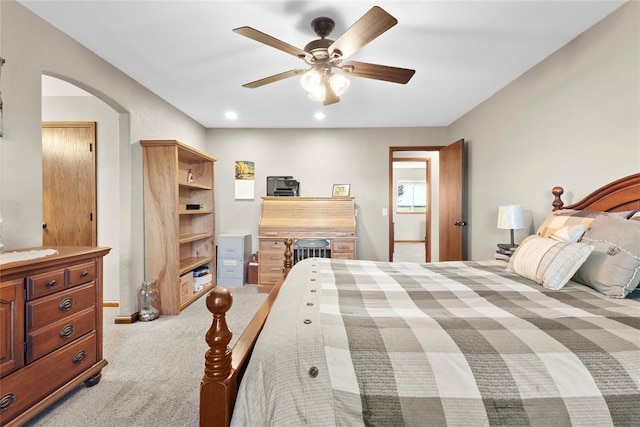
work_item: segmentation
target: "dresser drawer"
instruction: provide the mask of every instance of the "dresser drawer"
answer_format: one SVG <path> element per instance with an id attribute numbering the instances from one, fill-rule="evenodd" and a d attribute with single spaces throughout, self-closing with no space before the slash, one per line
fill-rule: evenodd
<path id="1" fill-rule="evenodd" d="M 283 239 L 268 239 L 266 240 L 261 240 L 260 243 L 259 252 L 273 251 L 276 252 L 284 253 L 285 248 Z"/>
<path id="2" fill-rule="evenodd" d="M 338 240 L 336 239 L 332 241 L 332 253 L 341 252 L 346 252 L 353 253 L 355 250 L 355 241 L 351 240 Z"/>
<path id="3" fill-rule="evenodd" d="M 2 422 L 4 423 L 9 421 L 57 388 L 61 386 L 84 371 L 92 367 L 96 362 L 96 335 L 94 331 L 84 337 L 28 365 L 24 368 L 2 379 L 2 388 L 0 392 L 0 401 Z"/>
<path id="4" fill-rule="evenodd" d="M 90 282 L 95 280 L 97 270 L 95 261 L 86 263 L 80 264 L 68 267 L 67 271 L 68 273 L 68 287 L 71 287 Z"/>
<path id="5" fill-rule="evenodd" d="M 95 306 L 96 302 L 96 295 L 94 282 L 31 301 L 26 304 L 26 319 L 27 331 L 30 332 L 45 325 L 79 312 L 89 307 Z"/>
<path id="6" fill-rule="evenodd" d="M 35 330 L 27 334 L 27 364 L 67 344 L 95 329 L 95 310 L 93 306 L 78 313 L 66 317 L 44 327 Z"/>
<path id="7" fill-rule="evenodd" d="M 58 269 L 38 274 L 32 275 L 26 278 L 27 290 L 27 298 L 32 299 L 47 295 L 56 292 L 63 290 L 65 287 L 65 269 Z"/>
<path id="8" fill-rule="evenodd" d="M 259 277 L 259 284 L 262 285 L 274 285 L 281 279 L 283 275 L 282 272 L 278 273 L 279 274 L 268 273 L 264 273 L 260 270 Z"/>
<path id="9" fill-rule="evenodd" d="M 284 266 L 281 262 L 277 262 L 279 263 L 259 263 L 259 273 L 262 275 L 272 274 L 275 275 L 282 275 Z"/>

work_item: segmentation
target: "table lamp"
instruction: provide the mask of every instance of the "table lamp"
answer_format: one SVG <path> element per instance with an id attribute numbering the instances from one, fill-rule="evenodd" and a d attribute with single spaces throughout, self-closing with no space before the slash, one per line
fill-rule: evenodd
<path id="1" fill-rule="evenodd" d="M 524 212 L 521 205 L 504 205 L 499 207 L 497 226 L 500 229 L 510 229 L 511 247 L 515 247 L 514 236 L 514 229 L 520 229 L 525 228 L 525 221 Z"/>

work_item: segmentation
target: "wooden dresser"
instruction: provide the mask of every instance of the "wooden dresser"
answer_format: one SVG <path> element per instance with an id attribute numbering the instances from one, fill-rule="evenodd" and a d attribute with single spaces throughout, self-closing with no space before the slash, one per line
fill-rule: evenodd
<path id="1" fill-rule="evenodd" d="M 59 253 L 29 260 L 7 263 L 0 266 L 0 425 L 21 425 L 83 382 L 88 386 L 96 385 L 101 377 L 101 370 L 107 363 L 102 354 L 102 283 L 103 257 L 109 252 L 110 248 L 88 247 L 55 247 L 51 248 L 32 248 L 23 251 L 51 249 L 56 249 Z"/>
<path id="2" fill-rule="evenodd" d="M 261 215 L 258 229 L 259 251 L 258 283 L 260 291 L 269 291 L 282 275 L 284 254 L 285 249 L 283 239 L 290 238 L 297 240 L 325 240 L 327 250 L 323 252 L 323 256 L 329 256 L 333 258 L 355 259 L 356 249 L 356 229 L 354 197 L 262 197 Z"/>

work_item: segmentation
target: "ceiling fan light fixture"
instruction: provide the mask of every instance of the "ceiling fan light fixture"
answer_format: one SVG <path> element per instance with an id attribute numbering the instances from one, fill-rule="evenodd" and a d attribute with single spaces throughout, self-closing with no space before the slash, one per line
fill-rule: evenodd
<path id="1" fill-rule="evenodd" d="M 343 95 L 349 87 L 350 83 L 349 79 L 342 75 L 338 74 L 331 74 L 329 80 L 332 89 L 335 94 L 339 97 Z"/>
<path id="2" fill-rule="evenodd" d="M 335 40 L 327 38 L 334 28 L 335 23 L 331 18 L 321 17 L 312 20 L 312 28 L 320 38 L 309 42 L 303 50 L 253 28 L 245 26 L 234 29 L 236 33 L 294 56 L 301 60 L 311 68 L 290 70 L 242 85 L 248 88 L 255 88 L 291 77 L 300 75 L 301 83 L 312 100 L 322 101 L 325 106 L 337 103 L 351 84 L 344 75 L 336 75 L 331 72 L 335 68 L 351 76 L 405 84 L 414 76 L 415 70 L 376 64 L 351 61 L 343 64 L 346 59 L 397 24 L 398 20 L 378 6 L 373 6 L 339 37 Z"/>
<path id="3" fill-rule="evenodd" d="M 308 92 L 308 95 L 311 100 L 317 101 L 321 102 L 324 101 L 326 93 L 325 87 L 323 85 L 319 85 L 314 88 Z"/>
<path id="4" fill-rule="evenodd" d="M 302 73 L 301 80 L 301 84 L 304 89 L 308 92 L 316 91 L 318 87 L 322 87 L 322 75 L 319 71 L 314 68 Z"/>

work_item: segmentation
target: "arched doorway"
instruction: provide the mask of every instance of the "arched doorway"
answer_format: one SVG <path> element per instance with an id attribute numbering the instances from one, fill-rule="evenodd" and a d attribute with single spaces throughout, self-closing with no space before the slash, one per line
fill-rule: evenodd
<path id="1" fill-rule="evenodd" d="M 85 85 L 62 76 L 42 75 L 42 122 L 95 122 L 97 142 L 96 158 L 97 232 L 97 245 L 112 247 L 111 252 L 104 260 L 104 297 L 105 305 L 118 305 L 123 291 L 126 293 L 127 269 L 122 267 L 128 258 L 127 253 L 130 223 L 128 204 L 130 199 L 129 180 L 129 140 L 128 113 L 114 101 Z"/>

